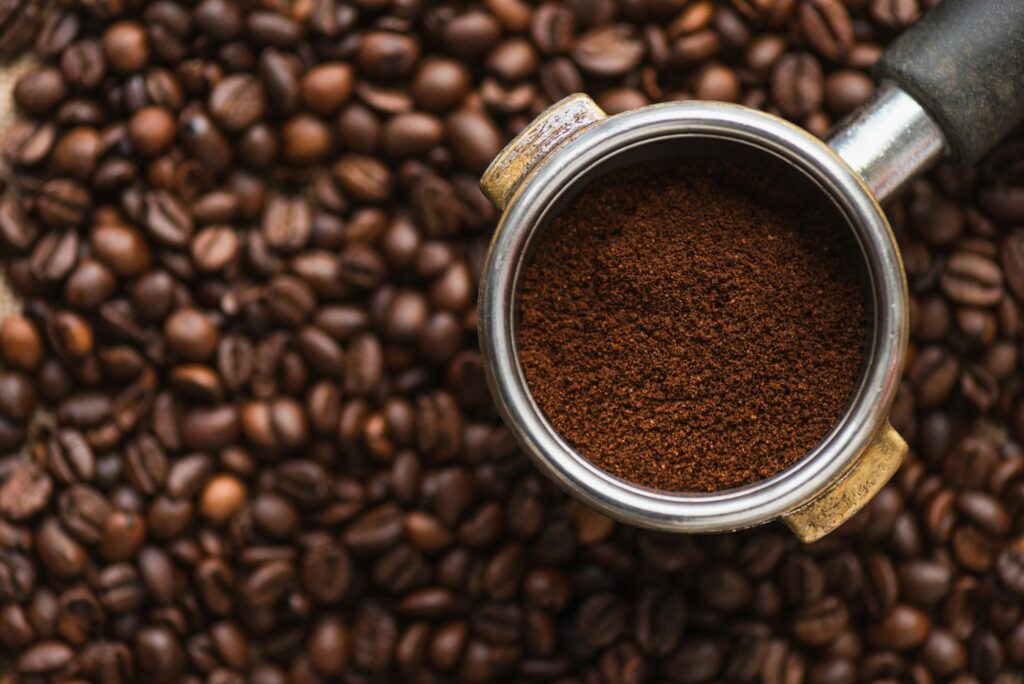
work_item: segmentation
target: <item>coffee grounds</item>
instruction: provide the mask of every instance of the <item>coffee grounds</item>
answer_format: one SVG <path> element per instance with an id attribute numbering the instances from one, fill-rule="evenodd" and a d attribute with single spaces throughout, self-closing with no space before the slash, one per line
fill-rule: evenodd
<path id="1" fill-rule="evenodd" d="M 555 429 L 585 457 L 608 472 L 635 483 L 666 491 L 716 491 L 770 477 L 796 462 L 825 436 L 845 408 L 859 374 L 866 332 L 865 311 L 853 238 L 834 208 L 814 205 L 769 171 L 749 169 L 728 161 L 689 161 L 632 167 L 616 171 L 589 185 L 544 232 L 525 273 L 520 302 L 520 358 L 530 390 Z"/>

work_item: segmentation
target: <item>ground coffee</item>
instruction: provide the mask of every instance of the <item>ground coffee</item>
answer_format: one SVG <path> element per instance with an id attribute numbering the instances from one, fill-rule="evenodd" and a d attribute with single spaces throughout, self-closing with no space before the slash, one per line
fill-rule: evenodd
<path id="1" fill-rule="evenodd" d="M 852 235 L 832 208 L 808 200 L 765 169 L 755 170 L 724 161 L 690 161 L 640 166 L 615 171 L 587 187 L 545 231 L 525 274 L 521 297 L 520 356 L 531 391 L 555 428 L 584 456 L 610 473 L 645 486 L 672 491 L 715 491 L 769 477 L 797 461 L 820 441 L 844 410 L 859 373 L 866 331 L 865 312 Z"/>

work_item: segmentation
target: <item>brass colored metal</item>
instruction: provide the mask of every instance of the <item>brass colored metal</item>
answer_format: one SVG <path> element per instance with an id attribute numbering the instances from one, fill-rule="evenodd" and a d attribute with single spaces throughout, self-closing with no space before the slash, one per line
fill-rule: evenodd
<path id="1" fill-rule="evenodd" d="M 522 182 L 534 169 L 538 168 L 553 151 L 591 125 L 607 117 L 591 98 L 583 94 L 574 94 L 552 105 L 540 115 L 505 147 L 484 172 L 481 181 L 481 187 L 484 193 L 499 210 L 503 211 L 511 198 Z"/>
<path id="2" fill-rule="evenodd" d="M 827 535 L 849 519 L 877 494 L 899 468 L 908 450 L 908 444 L 887 421 L 859 460 L 836 482 L 820 496 L 804 506 L 781 517 L 787 526 L 805 543 L 813 542 Z"/>

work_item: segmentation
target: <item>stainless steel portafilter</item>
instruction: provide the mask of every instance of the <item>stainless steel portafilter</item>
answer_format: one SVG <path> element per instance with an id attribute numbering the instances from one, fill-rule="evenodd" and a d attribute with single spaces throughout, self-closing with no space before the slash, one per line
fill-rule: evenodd
<path id="1" fill-rule="evenodd" d="M 899 250 L 880 204 L 945 155 L 964 165 L 975 161 L 1016 125 L 1024 113 L 1024 0 L 945 0 L 890 46 L 875 69 L 879 84 L 876 97 L 840 125 L 826 143 L 778 117 L 739 106 L 706 101 L 655 105 L 609 117 L 587 96 L 575 94 L 551 106 L 504 148 L 485 173 L 480 186 L 502 214 L 483 268 L 479 301 L 479 326 L 482 352 L 490 389 L 503 418 L 534 463 L 565 490 L 615 519 L 641 527 L 688 533 L 736 530 L 780 518 L 804 541 L 814 541 L 841 525 L 874 496 L 899 468 L 908 446 L 887 420 L 902 372 L 908 337 L 908 292 Z M 557 213 L 591 181 L 617 168 L 644 162 L 711 156 L 756 160 L 780 166 L 801 180 L 797 185 L 822 193 L 845 219 L 859 246 L 872 317 L 861 377 L 845 412 L 818 445 L 794 465 L 772 477 L 744 486 L 712 493 L 659 492 L 617 478 L 589 462 L 557 433 L 532 397 L 517 354 L 518 295 L 520 280 L 537 238 Z"/>

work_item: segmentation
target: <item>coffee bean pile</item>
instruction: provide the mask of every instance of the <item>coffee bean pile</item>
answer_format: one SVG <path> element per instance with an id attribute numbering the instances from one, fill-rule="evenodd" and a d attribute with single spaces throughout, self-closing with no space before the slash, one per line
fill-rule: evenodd
<path id="1" fill-rule="evenodd" d="M 1005 142 L 975 170 L 940 168 L 888 208 L 904 252 L 912 293 L 913 344 L 892 420 L 914 447 L 899 475 L 856 519 L 822 542 L 803 547 L 779 524 L 737 534 L 697 537 L 652 534 L 615 524 L 562 496 L 528 464 L 489 402 L 476 349 L 474 292 L 495 213 L 477 189 L 478 176 L 502 145 L 548 104 L 573 91 L 589 91 L 609 113 L 669 99 L 702 98 L 740 102 L 781 114 L 819 134 L 873 92 L 868 70 L 888 42 L 934 3 L 927 0 L 607 0 L 443 2 L 420 0 L 59 0 L 45 13 L 35 0 L 0 0 L 0 52 L 31 48 L 40 61 L 14 88 L 21 119 L 2 138 L 9 170 L 0 210 L 4 273 L 25 306 L 0 332 L 0 593 L 0 682 L 314 683 L 329 682 L 793 683 L 934 682 L 1019 684 L 1024 661 L 1024 374 L 1020 360 L 1024 277 L 1024 135 Z"/>

